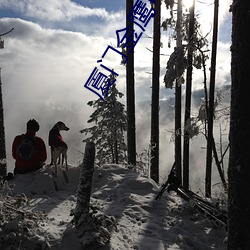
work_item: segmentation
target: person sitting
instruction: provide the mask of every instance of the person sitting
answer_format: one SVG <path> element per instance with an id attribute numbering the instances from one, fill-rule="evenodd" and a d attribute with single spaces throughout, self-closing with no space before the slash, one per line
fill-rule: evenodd
<path id="1" fill-rule="evenodd" d="M 36 171 L 43 167 L 47 158 L 46 146 L 42 138 L 36 136 L 36 132 L 38 131 L 40 127 L 37 121 L 32 119 L 27 122 L 26 128 L 27 126 L 26 134 L 18 135 L 15 138 L 12 145 L 12 155 L 15 160 L 14 175 L 19 174 L 24 174 Z"/>

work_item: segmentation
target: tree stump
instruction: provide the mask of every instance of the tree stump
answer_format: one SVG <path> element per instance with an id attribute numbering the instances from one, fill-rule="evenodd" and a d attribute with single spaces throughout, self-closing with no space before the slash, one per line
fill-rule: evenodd
<path id="1" fill-rule="evenodd" d="M 87 142 L 85 149 L 85 153 L 81 170 L 80 169 L 80 174 L 78 187 L 77 192 L 77 201 L 74 215 L 74 219 L 76 228 L 80 227 L 82 223 L 85 223 L 89 216 L 90 196 L 91 195 L 92 179 L 94 170 L 95 148 L 95 144 L 92 142 Z"/>

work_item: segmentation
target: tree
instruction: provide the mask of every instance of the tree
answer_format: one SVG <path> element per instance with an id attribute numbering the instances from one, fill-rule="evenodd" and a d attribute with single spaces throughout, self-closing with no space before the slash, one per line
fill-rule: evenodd
<path id="1" fill-rule="evenodd" d="M 175 153 L 176 173 L 178 178 L 182 183 L 182 167 L 181 138 L 181 115 L 182 117 L 181 110 L 181 100 L 182 90 L 181 81 L 178 79 L 176 79 L 175 84 Z M 178 0 L 177 12 L 176 33 L 176 44 L 177 48 L 183 47 L 182 46 L 182 32 L 181 34 L 182 28 L 182 0 Z"/>
<path id="2" fill-rule="evenodd" d="M 160 61 L 160 34 L 161 4 L 161 0 L 157 0 L 155 5 L 155 9 L 156 13 L 154 19 L 154 25 L 153 48 L 153 63 L 152 86 L 152 94 L 151 115 L 151 161 L 150 174 L 151 178 L 157 183 L 159 182 L 159 93 Z"/>
<path id="3" fill-rule="evenodd" d="M 83 129 L 79 132 L 87 134 L 91 134 L 91 137 L 87 138 L 82 141 L 87 142 L 94 142 L 96 146 L 96 150 L 97 152 L 96 157 L 97 163 L 101 165 L 105 163 L 116 163 L 116 164 L 125 162 L 125 154 L 127 149 L 126 145 L 124 141 L 124 133 L 127 128 L 127 117 L 126 113 L 124 109 L 124 105 L 118 101 L 118 98 L 122 98 L 123 94 L 116 89 L 116 84 L 113 84 L 110 88 L 107 97 L 103 100 L 99 99 L 86 103 L 96 109 L 91 115 L 87 123 L 96 123 L 93 127 Z M 114 79 L 114 75 L 110 75 L 110 81 L 112 82 Z"/>
<path id="4" fill-rule="evenodd" d="M 174 36 L 173 36 L 176 40 L 176 46 L 167 63 L 166 72 L 164 78 L 165 88 L 173 88 L 175 82 L 175 135 L 174 133 L 175 139 L 175 152 L 176 174 L 180 181 L 182 180 L 181 161 L 181 85 L 183 82 L 183 74 L 186 68 L 185 48 L 182 45 L 182 0 L 178 0 L 177 5 L 177 16 L 175 21 L 174 14 L 174 10 L 173 10 L 175 2 L 174 0 L 165 0 L 166 8 L 170 10 L 170 18 L 168 18 L 162 23 L 163 29 L 167 31 L 169 27 L 174 30 Z M 169 40 L 169 47 L 171 46 L 170 39 Z"/>
<path id="5" fill-rule="evenodd" d="M 1 68 L 0 71 L 0 176 L 5 177 L 7 173 L 7 169 L 6 154 L 5 136 L 4 118 L 3 102 L 2 97 L 2 89 L 1 72 Z"/>
<path id="6" fill-rule="evenodd" d="M 99 249 L 105 245 L 109 243 L 112 230 L 116 227 L 114 218 L 100 213 L 100 211 L 94 211 L 93 206 L 91 206 L 91 198 L 90 200 L 91 193 L 92 181 L 94 170 L 95 150 L 95 146 L 93 142 L 87 142 L 86 144 L 84 157 L 80 172 L 78 188 L 76 194 L 77 197 L 76 206 L 74 210 L 74 221 L 75 225 L 76 233 L 81 243 L 82 249 Z"/>
<path id="7" fill-rule="evenodd" d="M 205 189 L 205 193 L 207 197 L 211 197 L 211 184 L 212 162 L 212 153 L 214 141 L 213 134 L 213 129 L 214 107 L 214 99 L 215 85 L 216 63 L 217 47 L 218 25 L 218 16 L 219 4 L 219 0 L 215 0 L 214 3 L 214 20 L 213 29 L 212 48 L 211 59 L 210 80 L 209 96 L 208 115 L 208 124 L 207 145 L 207 149 L 206 168 Z"/>
<path id="8" fill-rule="evenodd" d="M 6 153 L 5 136 L 4 117 L 3 103 L 2 94 L 2 89 L 1 72 L 1 68 L 0 71 L 0 176 L 4 177 L 7 173 L 7 164 Z M 14 30 L 14 28 L 12 28 L 12 29 L 0 35 L 0 49 L 3 49 L 4 47 L 4 42 L 1 38 L 1 36 L 7 35 L 8 34 Z"/>
<path id="9" fill-rule="evenodd" d="M 250 217 L 249 213 L 250 209 L 250 166 L 250 131 L 249 127 L 250 121 L 250 109 L 249 100 L 250 86 L 249 82 L 250 76 L 250 65 L 249 61 L 250 53 L 250 34 L 248 30 L 250 26 L 250 17 L 249 13 L 250 7 L 250 0 L 234 0 L 231 7 L 232 15 L 232 31 L 231 62 L 231 76 L 232 80 L 231 87 L 231 103 L 230 126 L 230 150 L 228 174 L 229 185 L 228 204 L 228 250 L 245 250 L 250 249 L 250 239 L 249 235 L 250 225 Z"/>
<path id="10" fill-rule="evenodd" d="M 135 105 L 134 74 L 134 50 L 133 50 L 129 53 L 127 53 L 128 59 L 126 65 L 126 88 L 127 110 L 127 138 L 128 158 L 128 164 L 131 165 L 136 165 L 136 135 L 135 114 Z M 126 16 L 128 16 L 133 7 L 133 0 L 126 0 Z M 134 25 L 133 21 L 132 21 L 127 18 L 126 21 L 126 27 L 130 27 L 131 32 L 133 32 L 134 28 L 133 29 Z M 132 41 L 130 41 L 128 37 L 128 47 L 133 46 Z"/>
<path id="11" fill-rule="evenodd" d="M 191 103 L 192 83 L 193 61 L 193 53 L 194 49 L 193 45 L 194 39 L 194 34 L 195 18 L 194 14 L 195 4 L 195 0 L 193 0 L 193 4 L 192 5 L 189 9 L 189 17 L 188 38 L 188 46 L 187 63 L 186 86 L 186 90 L 185 111 L 185 119 L 184 117 L 185 124 L 185 128 L 191 125 L 190 115 L 191 109 Z M 188 129 L 184 129 L 183 153 L 183 186 L 187 189 L 189 189 L 189 145 L 190 137 Z"/>
<path id="12" fill-rule="evenodd" d="M 177 16 L 175 21 L 173 13 L 174 13 L 173 9 L 175 2 L 172 0 L 165 0 L 165 2 L 167 9 L 170 9 L 170 18 L 163 22 L 162 26 L 163 26 L 164 30 L 168 30 L 168 26 L 175 31 L 176 46 L 167 63 L 167 69 L 166 73 L 164 77 L 164 81 L 166 88 L 173 88 L 175 82 L 175 154 L 176 174 L 181 183 L 182 181 L 182 167 L 181 160 L 182 156 L 181 151 L 181 106 L 181 84 L 184 82 L 183 75 L 187 65 L 187 62 L 185 57 L 186 49 L 182 44 L 183 29 L 182 0 L 178 0 L 177 7 Z M 168 46 L 170 47 L 170 41 Z"/>
<path id="13" fill-rule="evenodd" d="M 79 182 L 77 192 L 76 191 L 77 198 L 76 207 L 74 212 L 74 216 L 75 226 L 78 228 L 84 221 L 86 225 L 86 223 L 89 218 L 90 198 L 91 194 L 92 180 L 94 170 L 95 150 L 95 144 L 92 142 L 87 142 L 86 144 L 84 157 L 82 166 L 81 166 Z M 82 220 L 79 219 L 81 218 Z"/>
<path id="14" fill-rule="evenodd" d="M 203 70 L 204 76 L 205 96 L 206 94 L 206 71 L 205 62 L 208 57 L 204 53 L 208 51 L 203 51 L 204 47 L 207 48 L 208 43 L 206 37 L 202 36 L 200 29 L 200 25 L 194 16 L 194 5 L 195 1 L 193 1 L 193 5 L 190 9 L 190 14 L 188 15 L 184 13 L 182 16 L 182 1 L 178 1 L 177 12 L 177 18 L 175 22 L 173 7 L 175 3 L 174 1 L 165 0 L 166 5 L 170 10 L 171 17 L 165 20 L 162 25 L 164 30 L 168 30 L 169 27 L 175 31 L 173 36 L 176 40 L 176 46 L 167 63 L 167 70 L 164 79 L 166 88 L 173 88 L 175 82 L 176 87 L 175 106 L 175 158 L 177 171 L 177 175 L 181 182 L 183 176 L 183 184 L 185 188 L 189 188 L 189 139 L 196 135 L 197 135 L 197 128 L 195 124 L 195 117 L 190 117 L 191 101 L 192 73 L 192 67 Z M 185 122 L 184 130 L 183 163 L 183 175 L 182 177 L 181 164 L 181 160 L 182 156 L 181 151 L 181 138 L 182 134 L 181 121 L 181 86 L 185 81 L 183 77 L 186 68 L 187 69 L 186 82 L 187 82 L 186 91 Z M 170 47 L 170 41 L 168 46 Z"/>

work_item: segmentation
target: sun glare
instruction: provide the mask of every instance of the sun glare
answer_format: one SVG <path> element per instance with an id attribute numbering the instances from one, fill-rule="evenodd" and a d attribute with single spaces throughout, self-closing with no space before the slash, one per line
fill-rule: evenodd
<path id="1" fill-rule="evenodd" d="M 193 0 L 183 0 L 183 4 L 186 8 L 190 8 L 193 4 Z"/>

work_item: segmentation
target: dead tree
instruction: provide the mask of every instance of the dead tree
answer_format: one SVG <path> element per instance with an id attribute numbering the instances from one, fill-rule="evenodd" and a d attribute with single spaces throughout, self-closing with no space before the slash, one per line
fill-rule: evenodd
<path id="1" fill-rule="evenodd" d="M 82 166 L 81 167 L 78 187 L 77 192 L 77 200 L 76 207 L 74 213 L 74 219 L 76 231 L 77 236 L 78 236 L 83 249 L 98 249 L 109 242 L 111 236 L 111 232 L 115 225 L 115 218 L 93 212 L 94 207 L 90 209 L 90 200 L 92 184 L 92 179 L 94 170 L 95 150 L 95 144 L 92 142 L 86 142 L 85 153 Z"/>
<path id="2" fill-rule="evenodd" d="M 76 228 L 80 228 L 82 224 L 86 224 L 89 218 L 89 208 L 91 191 L 92 183 L 92 178 L 94 170 L 95 150 L 95 146 L 93 142 L 87 142 L 86 144 L 85 153 L 82 166 L 80 171 L 80 175 L 78 187 L 77 192 L 77 202 L 74 215 L 75 224 Z"/>
<path id="3" fill-rule="evenodd" d="M 219 0 L 215 0 L 214 3 L 214 17 L 212 47 L 211 63 L 210 78 L 209 99 L 208 114 L 208 126 L 207 143 L 207 147 L 206 168 L 205 189 L 205 193 L 207 197 L 211 197 L 211 184 L 212 166 L 212 162 L 213 140 L 213 129 L 214 107 L 214 100 L 215 84 L 216 64 L 217 48 L 218 26 L 218 18 L 219 4 Z"/>

